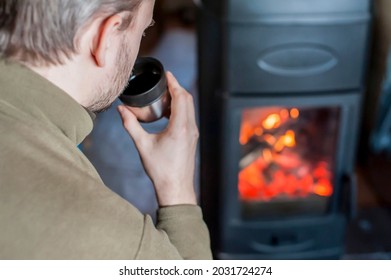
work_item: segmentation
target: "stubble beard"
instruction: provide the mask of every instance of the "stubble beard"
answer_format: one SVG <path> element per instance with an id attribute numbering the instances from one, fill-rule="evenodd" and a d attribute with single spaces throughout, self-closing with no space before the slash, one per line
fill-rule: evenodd
<path id="1" fill-rule="evenodd" d="M 110 108 L 113 103 L 119 95 L 123 92 L 127 85 L 130 76 L 132 71 L 131 58 L 130 53 L 130 49 L 127 44 L 123 42 L 116 59 L 116 65 L 118 65 L 114 74 L 109 76 L 97 89 L 97 93 L 96 98 L 92 101 L 91 105 L 86 108 L 95 113 L 100 113 L 105 111 Z"/>

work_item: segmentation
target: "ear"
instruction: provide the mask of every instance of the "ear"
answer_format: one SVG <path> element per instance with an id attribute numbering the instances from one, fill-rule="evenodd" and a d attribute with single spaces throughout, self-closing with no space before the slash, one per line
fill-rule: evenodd
<path id="1" fill-rule="evenodd" d="M 119 14 L 111 16 L 101 23 L 99 30 L 93 41 L 93 45 L 91 51 L 92 54 L 95 59 L 96 64 L 100 67 L 104 67 L 107 61 L 109 54 L 113 50 L 114 46 L 112 46 L 120 31 L 120 26 L 122 25 L 123 19 Z"/>

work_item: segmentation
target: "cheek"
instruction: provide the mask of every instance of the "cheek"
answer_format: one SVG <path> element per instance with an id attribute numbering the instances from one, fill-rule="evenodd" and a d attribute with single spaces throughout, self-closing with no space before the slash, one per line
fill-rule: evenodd
<path id="1" fill-rule="evenodd" d="M 140 36 L 132 36 L 130 42 L 128 42 L 127 47 L 128 45 L 128 50 L 130 57 L 132 65 L 134 65 L 135 62 L 138 55 L 142 38 L 142 34 L 138 35 Z"/>
<path id="2" fill-rule="evenodd" d="M 142 31 L 141 33 L 136 36 L 135 35 L 134 42 L 134 47 L 137 48 L 137 52 L 139 51 L 142 39 L 143 39 L 143 34 L 144 34 Z"/>

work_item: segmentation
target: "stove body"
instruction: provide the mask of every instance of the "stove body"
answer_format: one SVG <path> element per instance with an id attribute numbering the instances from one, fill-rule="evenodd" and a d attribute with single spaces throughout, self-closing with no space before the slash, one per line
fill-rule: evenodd
<path id="1" fill-rule="evenodd" d="M 257 0 L 231 0 L 226 1 L 203 1 L 199 9 L 199 89 L 201 145 L 201 201 L 205 218 L 211 232 L 213 251 L 216 259 L 323 259 L 338 258 L 343 252 L 346 220 L 355 212 L 355 156 L 359 130 L 370 29 L 371 11 L 371 0 Z"/>

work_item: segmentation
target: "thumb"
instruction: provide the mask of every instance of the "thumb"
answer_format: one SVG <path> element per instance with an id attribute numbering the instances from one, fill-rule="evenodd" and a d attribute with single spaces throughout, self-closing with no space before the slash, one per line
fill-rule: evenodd
<path id="1" fill-rule="evenodd" d="M 143 138 L 147 136 L 146 132 L 141 126 L 134 114 L 125 106 L 121 105 L 117 108 L 120 114 L 123 124 L 124 127 L 137 146 L 141 142 Z"/>

